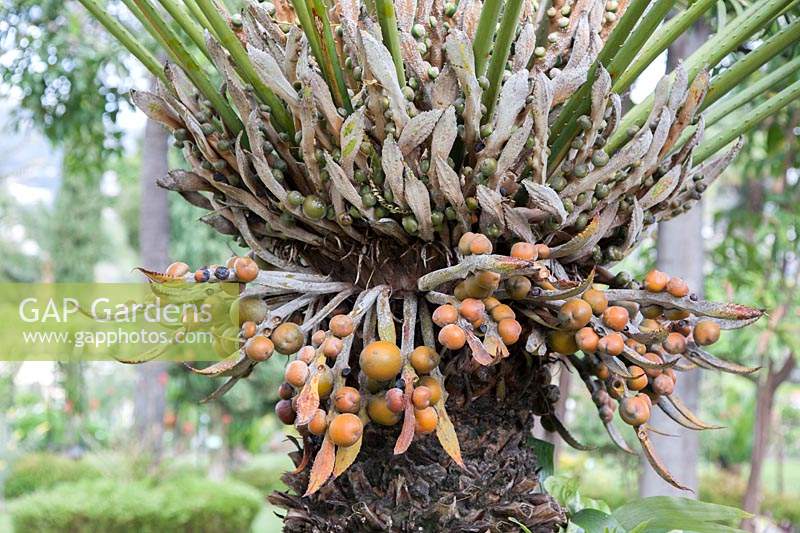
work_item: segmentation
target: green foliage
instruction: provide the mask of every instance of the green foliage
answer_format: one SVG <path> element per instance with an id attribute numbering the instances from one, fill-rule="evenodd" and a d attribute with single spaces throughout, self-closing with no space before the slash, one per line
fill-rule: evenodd
<path id="1" fill-rule="evenodd" d="M 35 531 L 43 533 L 68 531 L 81 533 L 115 531 L 135 531 L 145 533 L 169 531 L 184 531 L 218 533 L 247 531 L 261 507 L 261 497 L 255 489 L 236 481 L 216 482 L 197 477 L 175 479 L 168 484 L 153 486 L 144 482 L 120 483 L 116 481 L 100 479 L 60 485 L 51 490 L 37 493 L 16 500 L 9 506 L 16 531 Z"/>
<path id="2" fill-rule="evenodd" d="M 200 221 L 201 217 L 208 213 L 202 209 L 190 204 L 178 195 L 170 193 L 169 204 L 171 230 L 170 241 L 170 253 L 171 257 L 179 258 L 188 264 L 197 267 L 214 263 L 233 254 L 243 255 L 246 251 L 237 245 L 230 237 L 221 234 L 208 225 Z"/>
<path id="3" fill-rule="evenodd" d="M 736 200 L 726 209 L 722 210 L 715 216 L 715 223 L 722 238 L 712 255 L 715 268 L 715 278 L 721 284 L 708 287 L 712 296 L 733 300 L 744 298 L 755 306 L 775 311 L 785 304 L 782 317 L 769 334 L 763 334 L 774 327 L 769 320 L 761 320 L 752 327 L 726 334 L 719 352 L 751 364 L 766 365 L 771 357 L 782 360 L 787 353 L 800 351 L 800 341 L 795 333 L 800 325 L 800 316 L 797 312 L 798 273 L 795 265 L 800 249 L 800 183 L 791 177 L 792 169 L 800 165 L 797 147 L 797 134 L 792 125 L 797 122 L 800 109 L 792 107 L 787 110 L 787 126 L 781 127 L 777 121 L 765 130 L 752 133 L 745 147 L 744 157 L 740 157 L 729 190 Z"/>
<path id="4" fill-rule="evenodd" d="M 95 478 L 100 477 L 100 471 L 83 461 L 74 460 L 52 454 L 42 453 L 23 456 L 12 467 L 4 483 L 4 494 L 7 499 L 15 498 L 63 483 Z"/>
<path id="5" fill-rule="evenodd" d="M 529 448 L 533 449 L 536 454 L 540 468 L 538 473 L 539 481 L 543 482 L 548 478 L 554 474 L 554 446 L 552 443 L 542 440 L 536 438 L 530 437 L 527 444 Z"/>
<path id="6" fill-rule="evenodd" d="M 256 456 L 249 460 L 242 466 L 232 472 L 231 476 L 235 479 L 252 486 L 258 489 L 263 495 L 267 495 L 277 490 L 285 490 L 286 487 L 280 478 L 284 473 L 292 469 L 291 462 L 286 454 L 270 454 L 264 455 Z"/>
<path id="7" fill-rule="evenodd" d="M 578 478 L 561 475 L 549 477 L 545 482 L 545 489 L 567 510 L 570 522 L 567 529 L 568 533 L 636 533 L 644 531 L 656 533 L 680 529 L 689 531 L 714 533 L 741 531 L 731 527 L 748 515 L 737 508 L 678 497 L 655 497 L 640 499 L 625 498 L 624 504 L 616 506 L 612 512 L 606 501 L 589 498 L 580 493 Z M 608 482 L 607 487 L 614 485 Z"/>
<path id="8" fill-rule="evenodd" d="M 226 428 L 229 446 L 240 446 L 253 453 L 261 449 L 273 432 L 274 417 L 264 415 L 272 412 L 278 399 L 276 390 L 282 381 L 285 358 L 276 356 L 265 363 L 256 366 L 248 379 L 242 381 L 226 394 L 214 402 L 214 407 L 222 411 L 223 416 L 228 415 L 230 422 Z M 196 406 L 198 401 L 212 393 L 218 384 L 199 376 L 184 371 L 178 367 L 174 367 L 171 372 L 168 390 L 168 401 L 175 406 L 179 419 L 191 420 L 198 409 L 205 410 L 207 405 Z"/>
<path id="9" fill-rule="evenodd" d="M 104 247 L 101 219 L 102 199 L 100 182 L 106 160 L 119 152 L 121 132 L 114 125 L 128 89 L 123 83 L 128 77 L 120 47 L 104 33 L 95 31 L 98 24 L 70 7 L 72 3 L 61 0 L 34 2 L 27 0 L 11 0 L 0 7 L 0 50 L 9 60 L 0 71 L 1 80 L 22 90 L 14 94 L 22 96 L 16 117 L 19 124 L 33 124 L 54 144 L 64 149 L 62 164 L 62 182 L 56 201 L 47 243 L 54 266 L 54 276 L 57 281 L 89 282 L 93 276 L 93 266 L 101 258 Z"/>
<path id="10" fill-rule="evenodd" d="M 29 255 L 20 250 L 19 243 L 8 238 L 7 232 L 0 236 L 0 257 L 4 257 L 0 269 L 0 281 L 32 282 L 40 279 L 41 275 L 42 262 L 40 257 Z M 16 203 L 4 188 L 1 175 L 0 177 L 0 227 L 7 228 L 13 228 L 18 225 L 24 227 L 26 231 L 26 237 L 37 242 L 46 231 L 40 217 L 37 216 L 37 211 L 44 208 L 40 205 L 33 208 L 22 206 Z"/>
<path id="11" fill-rule="evenodd" d="M 705 376 L 702 384 L 703 394 L 702 417 L 707 420 L 713 420 L 724 426 L 725 430 L 705 432 L 700 442 L 704 457 L 724 468 L 747 462 L 750 457 L 755 416 L 755 389 L 752 384 L 738 377 L 725 374 Z"/>
<path id="12" fill-rule="evenodd" d="M 118 85 L 128 74 L 122 60 L 121 47 L 98 29 L 100 25 L 85 17 L 80 10 L 72 9 L 72 2 L 61 0 L 31 1 L 27 0 L 11 0 L 2 4 L 0 19 L 6 23 L 0 26 L 0 40 L 3 52 L 13 51 L 6 56 L 10 60 L 0 72 L 4 82 L 22 88 L 21 109 L 33 123 L 40 127 L 48 139 L 57 144 L 69 138 L 74 142 L 73 148 L 92 156 L 91 161 L 84 160 L 84 165 L 98 162 L 109 153 L 117 149 L 120 132 L 110 126 L 114 124 L 128 88 Z"/>
<path id="13" fill-rule="evenodd" d="M 692 500 L 687 498 L 658 496 L 633 501 L 615 510 L 612 515 L 626 531 L 641 530 L 646 523 L 646 531 L 654 533 L 671 531 L 677 529 L 695 531 L 699 533 L 726 532 L 740 531 L 731 526 L 746 518 L 748 514 L 736 508 Z"/>
<path id="14" fill-rule="evenodd" d="M 783 495 L 771 494 L 767 494 L 762 501 L 761 509 L 761 513 L 772 518 L 777 522 L 788 522 L 797 528 L 800 527 L 800 505 L 798 505 L 798 498 L 797 494 L 789 494 Z"/>

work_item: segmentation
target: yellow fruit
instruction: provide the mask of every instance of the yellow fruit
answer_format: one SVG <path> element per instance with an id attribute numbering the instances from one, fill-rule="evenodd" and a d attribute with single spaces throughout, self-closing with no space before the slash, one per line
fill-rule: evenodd
<path id="1" fill-rule="evenodd" d="M 652 352 L 648 352 L 644 354 L 645 358 L 657 364 L 663 364 L 663 359 L 657 354 Z M 662 374 L 662 370 L 658 368 L 644 368 L 643 370 L 649 378 L 654 378 L 661 374 Z"/>
<path id="2" fill-rule="evenodd" d="M 438 416 L 435 409 L 432 407 L 427 407 L 423 409 L 415 409 L 415 432 L 419 434 L 426 434 L 431 433 L 435 430 L 438 423 Z"/>
<path id="3" fill-rule="evenodd" d="M 349 413 L 343 413 L 334 417 L 329 426 L 328 431 L 328 435 L 331 440 L 336 446 L 347 447 L 351 446 L 357 442 L 361 437 L 363 432 L 363 425 L 360 419 L 356 415 Z"/>
<path id="4" fill-rule="evenodd" d="M 634 365 L 628 366 L 628 372 L 634 377 L 626 379 L 628 388 L 635 391 L 638 391 L 644 388 L 648 384 L 648 380 L 647 376 L 642 368 Z"/>
<path id="5" fill-rule="evenodd" d="M 267 360 L 272 355 L 274 348 L 272 341 L 268 338 L 262 335 L 251 337 L 245 344 L 245 353 L 249 359 L 259 362 Z"/>
<path id="6" fill-rule="evenodd" d="M 664 291 L 670 279 L 668 275 L 660 271 L 654 269 L 645 276 L 644 282 L 644 286 L 647 291 L 654 292 L 660 292 Z"/>
<path id="7" fill-rule="evenodd" d="M 590 306 L 594 315 L 597 316 L 601 315 L 608 307 L 608 300 L 604 291 L 593 289 L 589 289 L 583 293 L 582 297 Z"/>
<path id="8" fill-rule="evenodd" d="M 367 414 L 372 421 L 380 425 L 387 426 L 392 426 L 398 423 L 401 418 L 400 412 L 393 412 L 389 407 L 386 397 L 382 395 L 375 395 L 370 398 L 367 404 Z"/>
<path id="9" fill-rule="evenodd" d="M 654 378 L 651 384 L 652 389 L 656 394 L 663 395 L 668 395 L 673 392 L 675 383 L 669 375 L 665 373 L 662 373 Z"/>
<path id="10" fill-rule="evenodd" d="M 668 335 L 666 339 L 662 343 L 662 345 L 667 352 L 671 354 L 677 354 L 684 353 L 686 349 L 686 338 L 679 333 L 673 332 Z"/>
<path id="11" fill-rule="evenodd" d="M 316 352 L 314 348 L 310 346 L 303 346 L 296 354 L 297 359 L 306 363 L 309 364 L 313 361 L 316 355 Z"/>
<path id="12" fill-rule="evenodd" d="M 647 422 L 650 417 L 650 409 L 648 403 L 642 397 L 638 396 L 624 398 L 620 403 L 619 413 L 624 422 L 633 426 L 639 426 Z"/>
<path id="13" fill-rule="evenodd" d="M 417 387 L 425 387 L 430 390 L 431 394 L 430 402 L 434 406 L 442 397 L 442 388 L 439 382 L 434 377 L 430 376 L 424 376 L 417 381 Z"/>
<path id="14" fill-rule="evenodd" d="M 486 311 L 491 313 L 495 308 L 502 304 L 497 298 L 493 297 L 488 297 L 483 299 L 484 306 Z"/>
<path id="15" fill-rule="evenodd" d="M 522 328 L 519 322 L 514 319 L 507 318 L 502 320 L 498 324 L 498 333 L 503 341 L 507 345 L 513 345 L 518 341 L 522 332 Z"/>
<path id="16" fill-rule="evenodd" d="M 533 244 L 525 242 L 516 242 L 511 248 L 510 256 L 515 258 L 529 261 L 537 259 L 536 246 Z"/>
<path id="17" fill-rule="evenodd" d="M 622 331 L 626 326 L 629 320 L 629 313 L 627 309 L 621 306 L 610 306 L 603 312 L 602 317 L 603 323 L 607 326 L 617 331 Z"/>
<path id="18" fill-rule="evenodd" d="M 237 280 L 241 282 L 247 283 L 255 280 L 259 272 L 259 268 L 253 259 L 246 257 L 238 257 L 233 263 L 233 267 Z"/>
<path id="19" fill-rule="evenodd" d="M 589 322 L 592 316 L 592 309 L 588 302 L 578 298 L 574 298 L 566 301 L 559 310 L 558 317 L 563 327 L 574 331 L 586 326 Z"/>
<path id="20" fill-rule="evenodd" d="M 431 390 L 424 386 L 419 386 L 414 389 L 411 397 L 413 405 L 417 409 L 423 409 L 430 406 L 431 402 Z"/>
<path id="21" fill-rule="evenodd" d="M 511 319 L 515 319 L 516 317 L 515 313 L 510 306 L 504 304 L 500 304 L 493 307 L 490 313 L 491 317 L 495 322 L 499 322 L 504 319 L 510 318 Z"/>
<path id="22" fill-rule="evenodd" d="M 524 276 L 513 276 L 506 281 L 505 285 L 506 291 L 509 297 L 514 300 L 521 300 L 529 294 L 532 286 L 531 280 Z"/>
<path id="23" fill-rule="evenodd" d="M 554 351 L 566 355 L 574 354 L 578 349 L 578 345 L 576 344 L 574 332 L 557 330 L 550 333 L 550 348 Z"/>
<path id="24" fill-rule="evenodd" d="M 363 373 L 370 378 L 379 381 L 387 381 L 393 379 L 400 371 L 402 367 L 402 358 L 400 350 L 395 344 L 387 341 L 374 341 L 362 349 L 360 357 L 360 366 Z"/>
<path id="25" fill-rule="evenodd" d="M 427 374 L 429 373 L 438 366 L 440 358 L 438 353 L 433 348 L 426 346 L 419 346 L 414 349 L 410 355 L 410 362 L 412 366 L 418 374 Z"/>
<path id="26" fill-rule="evenodd" d="M 386 402 L 388 409 L 394 413 L 400 413 L 404 411 L 405 407 L 405 399 L 403 391 L 400 388 L 394 387 L 386 391 L 385 396 Z"/>
<path id="27" fill-rule="evenodd" d="M 550 256 L 550 248 L 546 245 L 541 243 L 536 245 L 537 258 L 542 259 L 548 259 Z"/>
<path id="28" fill-rule="evenodd" d="M 360 403 L 361 399 L 359 391 L 353 387 L 345 386 L 336 391 L 333 398 L 334 406 L 339 413 L 357 413 L 360 408 Z"/>
<path id="29" fill-rule="evenodd" d="M 459 314 L 455 307 L 450 304 L 445 304 L 436 308 L 432 316 L 432 320 L 437 326 L 442 327 L 446 325 L 455 323 L 458 319 Z"/>
<path id="30" fill-rule="evenodd" d="M 271 337 L 277 351 L 282 354 L 286 355 L 290 355 L 295 353 L 302 348 L 304 341 L 304 336 L 299 326 L 292 322 L 284 322 L 273 331 Z"/>
<path id="31" fill-rule="evenodd" d="M 458 245 L 459 252 L 463 255 L 467 255 L 471 253 L 470 248 L 471 243 L 475 236 L 474 232 L 465 232 L 459 240 Z"/>
<path id="32" fill-rule="evenodd" d="M 311 340 L 313 347 L 319 347 L 324 341 L 327 337 L 325 331 L 317 330 L 312 336 Z"/>
<path id="33" fill-rule="evenodd" d="M 317 435 L 323 435 L 327 429 L 327 416 L 324 410 L 318 408 L 317 410 L 308 424 L 308 429 L 312 434 Z"/>
<path id="34" fill-rule="evenodd" d="M 333 336 L 328 338 L 322 343 L 321 348 L 324 355 L 328 358 L 335 358 L 342 351 L 343 347 L 343 342 L 339 337 Z"/>
<path id="35" fill-rule="evenodd" d="M 472 278 L 477 286 L 485 291 L 496 291 L 500 284 L 500 274 L 486 270 L 478 270 Z"/>
<path id="36" fill-rule="evenodd" d="M 340 338 L 346 337 L 353 333 L 354 329 L 354 323 L 352 318 L 348 315 L 340 314 L 331 318 L 329 326 L 332 334 Z"/>
<path id="37" fill-rule="evenodd" d="M 330 368 L 326 367 L 320 372 L 319 376 L 318 387 L 317 386 L 319 397 L 322 399 L 327 399 L 330 395 L 333 389 L 333 373 Z"/>
<path id="38" fill-rule="evenodd" d="M 619 333 L 613 332 L 601 338 L 598 343 L 598 350 L 606 354 L 613 356 L 619 356 L 624 350 L 624 339 Z"/>
<path id="39" fill-rule="evenodd" d="M 492 254 L 493 248 L 491 241 L 485 235 L 481 234 L 476 234 L 469 244 L 471 254 L 475 255 Z"/>
<path id="40" fill-rule="evenodd" d="M 247 321 L 251 321 L 257 324 L 261 323 L 265 318 L 268 311 L 267 304 L 261 298 L 251 297 L 250 298 L 236 299 L 230 307 L 230 314 L 231 322 L 241 325 Z"/>
<path id="41" fill-rule="evenodd" d="M 600 338 L 598 334 L 590 327 L 583 327 L 575 333 L 575 341 L 579 349 L 586 353 L 594 353 L 597 349 Z"/>
<path id="42" fill-rule="evenodd" d="M 309 373 L 308 365 L 304 361 L 295 360 L 288 364 L 285 370 L 285 381 L 295 387 L 301 387 L 304 385 Z"/>
<path id="43" fill-rule="evenodd" d="M 257 330 L 257 325 L 251 321 L 247 321 L 242 324 L 241 328 L 242 338 L 249 339 L 255 335 Z"/>
<path id="44" fill-rule="evenodd" d="M 689 293 L 689 288 L 687 284 L 683 279 L 676 277 L 671 277 L 666 286 L 666 291 L 673 296 L 679 298 L 687 296 Z"/>
<path id="45" fill-rule="evenodd" d="M 718 323 L 710 320 L 699 320 L 694 328 L 693 333 L 694 341 L 699 345 L 704 346 L 712 344 L 718 341 L 720 336 L 720 327 Z"/>
<path id="46" fill-rule="evenodd" d="M 482 318 L 485 311 L 485 307 L 482 301 L 472 298 L 467 298 L 460 303 L 458 311 L 464 318 L 471 322 L 476 321 Z"/>
<path id="47" fill-rule="evenodd" d="M 466 344 L 466 335 L 462 328 L 455 324 L 449 324 L 440 330 L 438 337 L 439 343 L 451 350 L 459 350 Z"/>

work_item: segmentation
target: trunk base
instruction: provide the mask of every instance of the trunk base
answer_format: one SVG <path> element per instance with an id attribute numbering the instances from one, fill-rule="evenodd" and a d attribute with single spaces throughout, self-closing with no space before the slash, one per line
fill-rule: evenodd
<path id="1" fill-rule="evenodd" d="M 448 379 L 449 398 L 447 408 L 457 432 L 466 469 L 462 469 L 443 451 L 435 435 L 418 436 L 405 454 L 393 456 L 393 447 L 400 427 L 382 428 L 373 425 L 366 426 L 362 448 L 357 460 L 342 476 L 327 484 L 312 497 L 300 497 L 307 485 L 310 465 L 298 474 L 285 474 L 284 479 L 295 494 L 275 493 L 269 498 L 272 503 L 287 509 L 284 531 L 297 532 L 442 531 L 481 532 L 519 531 L 520 527 L 509 519 L 514 518 L 534 532 L 555 531 L 566 521 L 564 512 L 552 498 L 544 493 L 538 482 L 539 461 L 532 449 L 526 445 L 535 420 L 535 405 L 541 405 L 541 389 L 534 384 L 545 381 L 536 377 L 547 371 L 546 367 L 512 370 L 509 359 L 500 364 L 499 374 L 507 376 L 503 388 L 516 389 L 517 394 L 507 394 L 505 402 L 496 399 L 497 389 L 492 385 L 487 388 L 473 382 L 469 387 L 459 373 Z M 468 404 L 459 391 L 484 390 L 484 395 Z M 306 441 L 316 449 L 319 441 Z"/>

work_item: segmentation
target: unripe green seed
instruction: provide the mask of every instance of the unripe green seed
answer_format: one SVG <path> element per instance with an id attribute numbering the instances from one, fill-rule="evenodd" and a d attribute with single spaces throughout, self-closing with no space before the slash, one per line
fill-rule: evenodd
<path id="1" fill-rule="evenodd" d="M 402 225 L 405 231 L 411 235 L 415 235 L 419 230 L 419 225 L 416 219 L 412 215 L 408 215 L 402 218 Z"/>
<path id="2" fill-rule="evenodd" d="M 596 167 L 601 167 L 607 164 L 609 160 L 609 156 L 605 151 L 601 150 L 596 150 L 592 156 L 592 162 Z"/>
<path id="3" fill-rule="evenodd" d="M 302 209 L 305 216 L 314 220 L 321 220 L 325 215 L 326 207 L 322 200 L 316 195 L 307 195 L 303 202 Z"/>

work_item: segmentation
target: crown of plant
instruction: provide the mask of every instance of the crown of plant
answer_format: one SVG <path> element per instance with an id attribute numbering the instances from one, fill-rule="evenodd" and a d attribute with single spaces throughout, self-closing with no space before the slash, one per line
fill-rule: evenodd
<path id="1" fill-rule="evenodd" d="M 650 225 L 688 210 L 738 152 L 740 133 L 800 96 L 798 81 L 753 107 L 737 125 L 706 140 L 705 129 L 787 78 L 798 60 L 769 73 L 750 89 L 728 92 L 800 37 L 796 20 L 712 77 L 719 62 L 776 18 L 787 19 L 791 0 L 765 0 L 747 9 L 659 82 L 652 96 L 623 114 L 620 96 L 640 73 L 716 2 L 700 0 L 662 24 L 674 1 L 555 1 L 544 11 L 523 0 L 402 1 L 302 0 L 247 5 L 234 15 L 213 0 L 159 1 L 175 25 L 148 0 L 125 2 L 170 57 L 165 67 L 94 0 L 80 1 L 160 79 L 157 91 L 133 93 L 135 104 L 171 131 L 190 168 L 174 171 L 160 183 L 209 211 L 205 221 L 249 246 L 253 256 L 190 273 L 186 264 L 172 265 L 165 274 L 150 273 L 152 280 L 236 281 L 249 283 L 240 298 L 241 347 L 199 373 L 229 378 L 212 397 L 222 394 L 275 352 L 291 356 L 276 411 L 281 420 L 300 428 L 307 446 L 301 469 L 311 463 L 307 495 L 356 462 L 366 425 L 401 426 L 393 451 L 403 454 L 414 439 L 433 432 L 456 463 L 463 464 L 456 432 L 446 410 L 448 375 L 467 372 L 479 385 L 473 394 L 497 394 L 516 378 L 503 365 L 539 373 L 535 386 L 524 388 L 543 426 L 580 448 L 551 408 L 560 395 L 547 369 L 561 359 L 570 362 L 584 382 L 614 443 L 631 451 L 611 422 L 615 411 L 634 431 L 650 462 L 665 480 L 680 487 L 657 459 L 648 439 L 650 412 L 657 407 L 687 429 L 709 429 L 672 392 L 681 372 L 696 367 L 739 373 L 754 371 L 716 358 L 704 350 L 725 329 L 742 327 L 761 317 L 761 310 L 699 300 L 682 280 L 654 271 L 641 284 L 606 269 L 633 250 Z M 395 315 L 403 316 L 399 334 L 395 329 Z"/>

